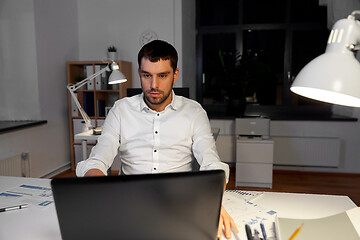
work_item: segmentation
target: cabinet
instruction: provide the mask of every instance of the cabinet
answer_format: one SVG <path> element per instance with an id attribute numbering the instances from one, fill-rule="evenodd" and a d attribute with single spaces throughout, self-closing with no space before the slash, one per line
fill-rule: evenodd
<path id="1" fill-rule="evenodd" d="M 111 72 L 106 72 L 95 78 L 87 84 L 76 91 L 77 97 L 81 105 L 90 118 L 93 127 L 97 127 L 102 125 L 109 109 L 112 107 L 115 101 L 126 96 L 126 89 L 132 87 L 132 63 L 127 61 L 115 61 L 119 66 L 119 70 L 126 76 L 127 82 L 120 84 L 111 85 L 107 84 L 107 80 Z M 70 61 L 66 63 L 67 71 L 67 84 L 78 82 L 107 66 L 107 63 L 100 61 Z M 75 154 L 76 150 L 81 148 L 81 143 L 77 141 L 74 141 L 74 135 L 82 131 L 84 122 L 69 92 L 68 92 L 70 137 L 71 157 L 71 166 L 72 170 L 75 170 L 76 164 L 80 159 L 76 159 L 76 155 L 79 158 L 78 154 Z M 89 142 L 90 147 L 96 143 L 94 142 Z"/>
<path id="2" fill-rule="evenodd" d="M 272 187 L 273 165 L 274 144 L 273 140 L 256 139 L 238 138 L 236 144 L 236 186 L 255 187 L 263 187 L 270 188 Z"/>

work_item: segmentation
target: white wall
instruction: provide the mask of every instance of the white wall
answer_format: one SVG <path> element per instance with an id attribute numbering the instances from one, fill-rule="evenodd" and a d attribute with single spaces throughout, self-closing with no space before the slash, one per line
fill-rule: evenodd
<path id="1" fill-rule="evenodd" d="M 121 1 L 115 0 L 78 0 L 79 34 L 79 60 L 96 60 L 106 58 L 106 50 L 109 45 L 114 45 L 118 48 L 119 59 L 133 62 L 133 87 L 140 87 L 140 84 L 137 71 L 137 54 L 141 46 L 139 40 L 141 33 L 147 30 L 151 30 L 157 33 L 158 38 L 173 44 L 178 51 L 180 73 L 182 68 L 182 48 L 181 1 L 171 0 L 153 0 L 149 1 L 139 0 L 125 0 Z M 182 86 L 182 75 L 181 73 L 176 86 Z"/>
<path id="2" fill-rule="evenodd" d="M 182 40 L 182 57 L 183 55 L 182 67 L 183 87 L 189 87 L 190 91 L 190 98 L 196 99 L 196 6 L 195 8 L 196 1 L 192 0 L 182 0 L 182 31 L 183 35 Z"/>
<path id="3" fill-rule="evenodd" d="M 1 120 L 35 120 L 39 119 L 48 120 L 47 124 L 0 134 L 0 155 L 10 152 L 28 152 L 30 157 L 32 177 L 40 177 L 70 164 L 70 150 L 67 114 L 66 61 L 78 59 L 77 10 L 77 3 L 71 0 L 56 1 L 38 0 L 12 0 L 10 1 L 0 1 L 0 51 L 1 85 L 0 92 Z"/>
<path id="4" fill-rule="evenodd" d="M 22 1 L 2 0 L 0 3 L 0 57 L 0 79 L 1 83 L 0 92 L 0 120 L 29 120 L 40 119 L 39 94 L 37 76 L 36 51 L 35 46 L 36 42 L 34 16 L 34 10 L 33 1 Z"/>

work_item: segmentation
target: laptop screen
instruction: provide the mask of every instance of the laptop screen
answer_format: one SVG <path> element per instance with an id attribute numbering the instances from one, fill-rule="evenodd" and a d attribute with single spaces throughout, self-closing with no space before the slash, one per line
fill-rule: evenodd
<path id="1" fill-rule="evenodd" d="M 194 239 L 200 240 L 216 239 L 224 184 L 224 172 L 220 170 L 207 171 L 137 175 L 101 177 L 67 178 L 52 179 L 51 183 L 61 232 L 63 240 L 80 239 L 154 239 L 159 240 Z"/>

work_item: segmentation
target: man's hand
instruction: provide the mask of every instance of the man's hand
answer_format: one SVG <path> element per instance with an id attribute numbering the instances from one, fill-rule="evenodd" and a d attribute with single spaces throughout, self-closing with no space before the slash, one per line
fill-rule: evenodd
<path id="1" fill-rule="evenodd" d="M 218 239 L 221 239 L 223 228 L 224 225 L 225 238 L 229 239 L 231 238 L 231 228 L 232 226 L 237 234 L 239 232 L 233 219 L 227 212 L 223 206 L 221 208 L 219 223 L 218 232 Z"/>

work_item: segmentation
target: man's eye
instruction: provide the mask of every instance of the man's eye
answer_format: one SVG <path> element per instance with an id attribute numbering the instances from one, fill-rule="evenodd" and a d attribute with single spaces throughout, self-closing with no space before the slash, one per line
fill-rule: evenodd
<path id="1" fill-rule="evenodd" d="M 167 75 L 163 74 L 159 75 L 160 78 L 166 78 Z"/>
<path id="2" fill-rule="evenodd" d="M 143 77 L 146 78 L 150 78 L 152 76 L 149 74 L 143 74 Z"/>

